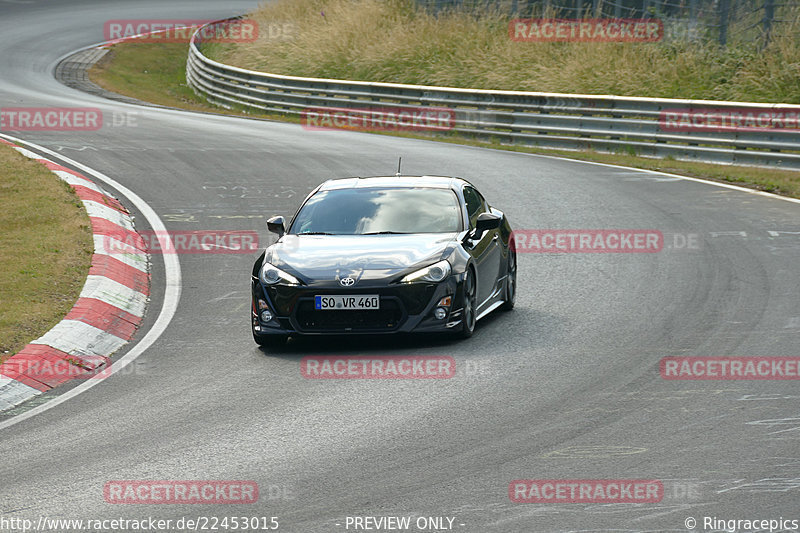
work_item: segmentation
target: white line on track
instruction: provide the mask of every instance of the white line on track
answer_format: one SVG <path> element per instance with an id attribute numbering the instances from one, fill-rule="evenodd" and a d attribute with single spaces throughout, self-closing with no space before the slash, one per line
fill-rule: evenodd
<path id="1" fill-rule="evenodd" d="M 721 187 L 766 197 L 774 199 L 778 199 L 800 204 L 800 199 L 788 197 L 726 183 L 691 177 L 654 170 L 637 168 L 598 162 L 575 159 L 563 156 L 558 156 L 543 154 L 536 154 L 521 152 L 512 152 L 528 156 L 560 160 L 626 170 L 676 178 L 714 186 Z M 760 168 L 764 167 L 754 167 L 754 170 Z M 499 150 L 507 153 L 509 151 Z M 781 167 L 775 167 L 777 170 Z"/>
<path id="2" fill-rule="evenodd" d="M 87 380 L 74 388 L 37 407 L 0 423 L 0 431 L 59 405 L 97 385 L 132 362 L 155 342 L 165 330 L 171 321 L 177 309 L 181 293 L 181 270 L 177 254 L 162 254 L 165 268 L 166 284 L 163 302 L 159 315 L 147 333 L 131 350 L 118 360 L 113 362 L 106 376 L 100 379 Z M 162 249 L 171 249 L 172 244 L 166 228 L 157 213 L 140 197 L 132 191 L 108 176 L 91 168 L 41 146 L 0 133 L 2 138 L 18 144 L 27 146 L 73 166 L 107 184 L 124 196 L 141 212 L 157 236 Z"/>

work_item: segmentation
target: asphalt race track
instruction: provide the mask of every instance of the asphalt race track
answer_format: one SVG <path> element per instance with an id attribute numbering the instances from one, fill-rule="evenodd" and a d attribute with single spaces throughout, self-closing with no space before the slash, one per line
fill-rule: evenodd
<path id="1" fill-rule="evenodd" d="M 417 140 L 342 131 L 307 131 L 297 125 L 138 107 L 91 96 L 63 86 L 51 74 L 59 57 L 103 39 L 103 22 L 123 18 L 218 18 L 248 11 L 256 2 L 0 0 L 0 107 L 100 107 L 108 124 L 97 132 L 8 132 L 108 175 L 147 201 L 169 230 L 256 230 L 269 243 L 264 221 L 271 214 L 291 215 L 306 193 L 326 178 L 393 173 L 401 155 L 405 173 L 466 176 L 493 204 L 506 212 L 515 228 L 629 228 L 661 230 L 666 237 L 663 251 L 651 254 L 520 254 L 517 309 L 482 319 L 470 340 L 414 339 L 295 340 L 279 353 L 262 352 L 253 342 L 249 328 L 249 277 L 254 254 L 180 254 L 180 300 L 175 314 L 160 337 L 123 371 L 58 405 L 0 430 L 0 518 L 158 519 L 237 516 L 278 516 L 281 532 L 366 531 L 346 527 L 347 516 L 451 517 L 453 530 L 462 532 L 687 531 L 686 518 L 693 517 L 703 532 L 703 519 L 800 519 L 800 398 L 795 381 L 674 381 L 661 379 L 658 362 L 665 356 L 797 356 L 800 343 L 800 233 L 800 211 L 796 203 L 709 184 L 621 168 Z M 446 355 L 456 358 L 457 376 L 440 380 L 312 380 L 301 377 L 299 360 L 306 355 Z M 117 505 L 104 502 L 103 488 L 108 480 L 254 480 L 260 487 L 259 502 L 248 505 Z M 657 479 L 665 486 L 661 503 L 515 503 L 508 497 L 509 482 L 516 480 Z M 164 300 L 167 278 L 162 256 L 153 256 L 152 298 L 139 339 L 152 327 Z M 144 230 L 148 220 L 125 198 L 121 198 Z M 111 116 L 135 116 L 135 124 L 111 126 Z M 692 234 L 699 240 L 696 249 L 675 247 Z M 66 386 L 44 396 L 49 399 L 71 390 Z"/>

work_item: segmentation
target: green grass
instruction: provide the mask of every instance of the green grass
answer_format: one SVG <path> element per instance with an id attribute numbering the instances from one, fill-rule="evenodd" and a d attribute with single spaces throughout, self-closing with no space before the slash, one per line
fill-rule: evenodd
<path id="1" fill-rule="evenodd" d="M 82 204 L 70 187 L 41 164 L 22 156 L 10 147 L 0 144 L 0 196 L 3 206 L 0 210 L 0 327 L 0 362 L 49 330 L 67 314 L 77 299 L 88 274 L 93 248 L 90 220 Z"/>
<path id="2" fill-rule="evenodd" d="M 111 91 L 135 97 L 141 100 L 162 105 L 205 111 L 216 109 L 194 94 L 186 84 L 185 75 L 185 63 L 188 52 L 188 45 L 183 43 L 131 43 L 116 45 L 89 71 L 89 76 L 92 81 Z M 176 61 L 180 56 L 183 61 Z"/>
<path id="3" fill-rule="evenodd" d="M 492 12 L 473 14 L 448 11 L 437 16 L 416 8 L 414 0 L 279 0 L 262 5 L 250 17 L 260 24 L 259 38 L 254 42 L 208 45 L 205 50 L 215 60 L 249 69 L 290 75 L 474 88 L 636 96 L 788 103 L 800 103 L 800 12 L 797 7 L 781 8 L 772 39 L 765 49 L 760 39 L 737 39 L 729 47 L 720 47 L 712 40 L 676 40 L 654 43 L 541 43 L 512 41 L 508 35 L 509 15 Z M 755 22 L 753 16 L 733 21 L 729 35 L 758 35 L 743 29 Z M 289 36 L 266 30 L 289 23 L 294 30 Z"/>
<path id="4" fill-rule="evenodd" d="M 144 101 L 169 107 L 205 112 L 241 116 L 255 116 L 295 122 L 300 120 L 275 115 L 258 114 L 242 109 L 225 109 L 211 104 L 203 98 L 196 95 L 186 84 L 186 61 L 188 54 L 188 43 L 146 43 L 126 42 L 112 46 L 109 52 L 89 70 L 88 74 L 91 81 L 107 90 Z"/>

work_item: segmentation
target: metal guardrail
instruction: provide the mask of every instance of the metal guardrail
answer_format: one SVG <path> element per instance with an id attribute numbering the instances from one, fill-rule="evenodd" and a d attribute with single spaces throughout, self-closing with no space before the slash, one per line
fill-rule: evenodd
<path id="1" fill-rule="evenodd" d="M 800 105 L 793 105 L 586 95 L 470 89 L 297 77 L 258 72 L 227 65 L 212 60 L 199 51 L 196 32 L 190 44 L 186 72 L 187 82 L 192 89 L 216 105 L 258 110 L 271 113 L 301 115 L 310 109 L 331 108 L 371 109 L 436 107 L 452 109 L 454 120 L 449 131 L 484 140 L 498 140 L 503 143 L 572 150 L 590 149 L 602 152 L 619 152 L 652 157 L 671 157 L 676 159 L 800 170 Z M 797 114 L 793 128 L 756 128 L 709 131 L 665 131 L 662 124 L 664 113 L 674 109 L 693 110 L 751 110 L 761 112 L 779 111 Z"/>

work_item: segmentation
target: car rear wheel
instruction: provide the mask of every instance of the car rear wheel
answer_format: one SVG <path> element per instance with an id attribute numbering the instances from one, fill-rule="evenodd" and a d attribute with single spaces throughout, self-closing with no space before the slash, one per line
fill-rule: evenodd
<path id="1" fill-rule="evenodd" d="M 515 304 L 516 290 L 517 264 L 516 253 L 512 247 L 509 251 L 506 282 L 505 287 L 504 304 L 499 308 L 504 311 L 509 311 L 513 309 Z"/>
<path id="2" fill-rule="evenodd" d="M 475 277 L 472 269 L 468 267 L 463 285 L 463 315 L 461 327 L 458 333 L 459 337 L 463 338 L 467 338 L 471 337 L 474 331 L 476 321 L 477 299 L 477 295 Z"/>

